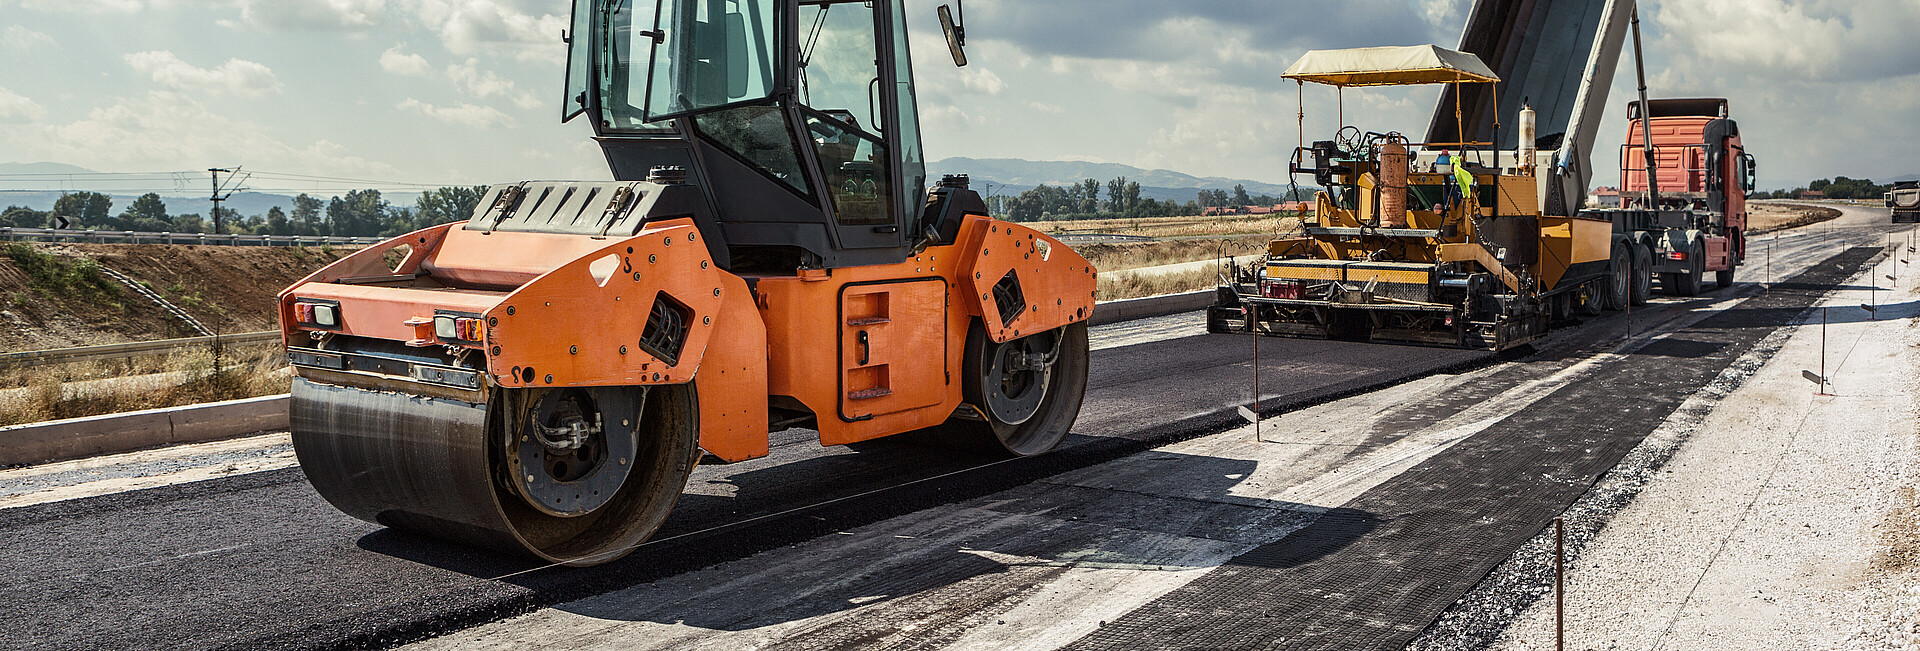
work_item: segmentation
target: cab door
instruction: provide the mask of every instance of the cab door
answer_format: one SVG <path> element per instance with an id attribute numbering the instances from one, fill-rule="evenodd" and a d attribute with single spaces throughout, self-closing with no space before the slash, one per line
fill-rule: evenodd
<path id="1" fill-rule="evenodd" d="M 819 169 L 820 192 L 826 198 L 841 248 L 896 248 L 911 240 L 910 228 L 920 205 L 925 179 L 901 0 L 876 2 L 850 1 L 802 2 L 798 24 L 802 26 L 798 91 L 802 125 Z"/>

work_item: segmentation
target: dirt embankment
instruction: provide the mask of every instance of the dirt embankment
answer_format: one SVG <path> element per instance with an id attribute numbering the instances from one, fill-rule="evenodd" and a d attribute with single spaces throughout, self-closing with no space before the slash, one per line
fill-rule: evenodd
<path id="1" fill-rule="evenodd" d="M 99 267 L 114 269 L 144 284 L 215 331 L 233 333 L 266 330 L 275 326 L 274 306 L 278 291 L 347 253 L 348 249 L 328 247 L 240 247 L 144 244 L 84 244 L 0 243 L 0 351 L 43 349 L 191 336 L 195 333 L 148 300 L 100 272 Z"/>
<path id="2" fill-rule="evenodd" d="M 1760 234 L 1819 223 L 1839 217 L 1842 213 L 1835 208 L 1802 204 L 1763 202 L 1748 203 L 1748 218 L 1747 233 L 1752 234 Z"/>

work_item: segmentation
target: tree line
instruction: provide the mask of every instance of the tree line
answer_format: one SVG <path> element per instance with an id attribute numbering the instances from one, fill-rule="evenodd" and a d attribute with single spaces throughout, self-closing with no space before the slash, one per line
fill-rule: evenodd
<path id="1" fill-rule="evenodd" d="M 303 193 L 293 198 L 291 212 L 274 205 L 264 214 L 241 216 L 230 209 L 220 208 L 225 234 L 367 237 L 390 237 L 438 224 L 468 219 L 487 190 L 486 186 L 449 186 L 423 193 L 412 206 L 397 206 L 384 199 L 377 189 L 354 190 L 326 200 Z M 64 219 L 71 228 L 93 230 L 121 230 L 155 232 L 198 233 L 210 232 L 214 219 L 196 213 L 170 214 L 163 199 L 155 192 L 136 197 L 125 209 L 115 214 L 111 197 L 94 191 L 63 194 L 50 210 L 42 211 L 22 206 L 9 206 L 0 213 L 0 226 L 32 228 L 54 228 Z"/>
<path id="2" fill-rule="evenodd" d="M 1825 198 L 1841 199 L 1880 200 L 1884 194 L 1891 191 L 1893 184 L 1876 184 L 1869 179 L 1854 179 L 1843 176 L 1837 176 L 1832 179 L 1820 179 L 1812 181 L 1804 187 L 1791 190 L 1784 189 L 1756 192 L 1754 198 L 1783 199 L 1799 198 L 1809 191 L 1821 192 Z"/>
<path id="3" fill-rule="evenodd" d="M 1141 185 L 1119 176 L 1103 184 L 1094 178 L 1060 187 L 1043 184 L 1014 196 L 994 196 L 987 199 L 989 213 L 1015 221 L 1063 220 L 1189 216 L 1202 215 L 1207 208 L 1222 207 L 1271 206 L 1288 200 L 1262 194 L 1250 194 L 1243 185 L 1236 185 L 1231 192 L 1219 189 L 1199 190 L 1194 200 L 1182 202 L 1141 197 Z"/>

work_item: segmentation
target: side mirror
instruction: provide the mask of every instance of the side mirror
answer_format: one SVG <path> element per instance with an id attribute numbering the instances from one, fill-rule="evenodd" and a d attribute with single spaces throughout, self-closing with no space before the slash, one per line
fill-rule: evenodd
<path id="1" fill-rule="evenodd" d="M 965 31 L 963 22 L 957 23 L 954 18 L 954 11 L 947 5 L 942 5 L 937 8 L 937 14 L 947 41 L 955 65 L 959 67 L 965 67 L 968 63 L 963 47 L 965 43 Z"/>
<path id="2" fill-rule="evenodd" d="M 1744 173 L 1743 183 L 1745 192 L 1747 197 L 1751 198 L 1756 186 L 1757 174 L 1755 159 L 1752 155 L 1743 153 L 1741 159 L 1743 163 Z"/>

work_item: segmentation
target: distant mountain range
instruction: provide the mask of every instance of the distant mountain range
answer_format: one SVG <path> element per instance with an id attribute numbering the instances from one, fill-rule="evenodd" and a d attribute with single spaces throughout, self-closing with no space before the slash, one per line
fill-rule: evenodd
<path id="1" fill-rule="evenodd" d="M 1059 187 L 1093 179 L 1103 184 L 1122 175 L 1142 186 L 1141 197 L 1184 202 L 1195 199 L 1198 191 L 1216 189 L 1230 191 L 1237 185 L 1244 185 L 1249 194 L 1282 197 L 1290 190 L 1287 185 L 1220 177 L 1199 177 L 1164 169 L 1149 170 L 1121 164 L 1074 161 L 1033 161 L 1005 158 L 983 159 L 956 157 L 933 162 L 928 165 L 929 181 L 937 180 L 942 174 L 968 174 L 972 180 L 974 190 L 984 192 L 988 189 L 982 183 L 992 182 L 994 195 L 1017 194 L 1042 184 Z M 1317 188 L 1302 186 L 1301 191 L 1310 191 Z"/>
<path id="2" fill-rule="evenodd" d="M 95 171 L 68 164 L 48 162 L 26 163 L 10 163 L 0 163 L 0 176 L 7 175 L 36 174 L 95 174 Z"/>
<path id="3" fill-rule="evenodd" d="M 1159 200 L 1192 201 L 1199 190 L 1232 190 L 1235 185 L 1244 185 L 1250 194 L 1285 198 L 1289 186 L 1246 179 L 1195 176 L 1167 169 L 1150 170 L 1122 164 L 1075 161 L 1034 161 L 1006 158 L 982 159 L 958 157 L 932 162 L 928 167 L 930 182 L 945 174 L 970 174 L 974 189 L 986 193 L 990 188 L 994 195 L 1014 195 L 1042 184 L 1064 186 L 1094 178 L 1103 185 L 1111 179 L 1122 176 L 1141 185 L 1141 197 Z M 0 208 L 16 205 L 42 210 L 50 209 L 63 192 L 112 186 L 109 182 L 93 183 L 83 175 L 99 174 L 81 167 L 60 163 L 40 162 L 36 163 L 0 163 Z M 293 196 L 279 194 L 244 192 L 234 194 L 225 206 L 243 216 L 260 215 L 275 207 L 291 210 Z M 211 205 L 204 191 L 160 192 L 171 214 L 209 214 Z M 101 190 L 113 199 L 115 213 L 129 205 L 139 194 Z M 412 205 L 419 193 L 387 192 L 382 195 L 396 205 Z M 71 177 L 47 178 L 61 175 L 75 175 Z M 1304 193 L 1316 188 L 1302 187 Z"/>

